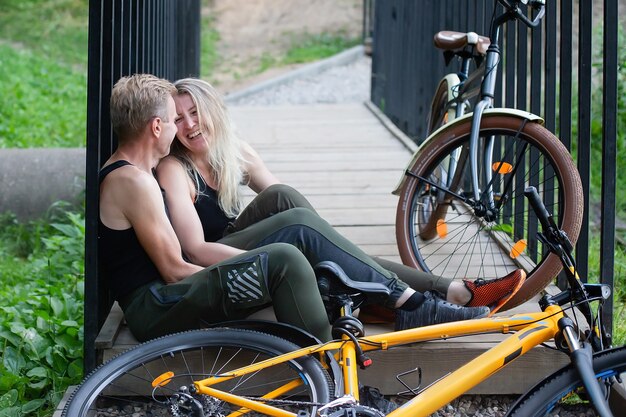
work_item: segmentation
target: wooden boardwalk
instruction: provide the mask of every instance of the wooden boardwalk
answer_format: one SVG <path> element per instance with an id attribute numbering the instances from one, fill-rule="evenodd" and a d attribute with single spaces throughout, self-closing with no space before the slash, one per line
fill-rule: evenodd
<path id="1" fill-rule="evenodd" d="M 254 147 L 281 181 L 297 188 L 309 199 L 318 212 L 340 232 L 370 254 L 400 262 L 395 240 L 395 210 L 398 198 L 391 193 L 412 153 L 387 129 L 369 109 L 360 103 L 344 105 L 321 105 L 266 107 L 231 107 L 232 116 L 242 137 Z M 430 342 L 372 354 L 374 365 L 361 374 L 361 383 L 378 387 L 386 394 L 394 394 L 405 389 L 396 381 L 396 375 L 408 369 L 421 367 L 424 386 L 453 370 L 493 346 L 503 335 L 495 334 Z M 477 394 L 515 394 L 524 392 L 535 383 L 566 363 L 567 357 L 550 349 L 540 347 L 514 361 L 505 369 L 471 391 Z M 118 308 L 112 311 L 95 344 L 105 360 L 138 343 L 123 324 L 122 312 Z M 391 326 L 366 326 L 367 334 L 389 331 Z M 530 302 L 514 310 L 520 312 L 538 309 L 537 302 Z"/>
<path id="2" fill-rule="evenodd" d="M 394 228 L 397 197 L 390 194 L 412 154 L 361 104 L 342 105 L 291 106 L 281 107 L 231 107 L 231 113 L 242 137 L 258 151 L 270 169 L 281 181 L 301 191 L 324 218 L 346 237 L 364 249 L 366 253 L 400 261 L 396 245 Z"/>

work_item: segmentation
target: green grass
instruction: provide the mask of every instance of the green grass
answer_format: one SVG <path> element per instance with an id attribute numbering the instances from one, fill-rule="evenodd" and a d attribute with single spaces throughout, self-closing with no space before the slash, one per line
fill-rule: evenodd
<path id="1" fill-rule="evenodd" d="M 79 71 L 85 72 L 87 61 L 88 19 L 88 0 L 0 0 L 0 40 L 9 41 L 31 51 L 37 55 L 63 66 L 75 67 Z"/>
<path id="2" fill-rule="evenodd" d="M 80 147 L 85 145 L 87 36 L 88 26 L 88 1 L 81 0 L 0 0 L 0 100 L 0 148 L 57 147 Z"/>
<path id="3" fill-rule="evenodd" d="M 219 55 L 217 51 L 217 43 L 220 39 L 219 34 L 214 28 L 213 21 L 213 16 L 202 16 L 201 23 L 201 58 L 200 77 L 204 79 L 210 79 L 219 58 Z M 203 3 L 209 1 L 207 0 L 203 0 Z"/>
<path id="4" fill-rule="evenodd" d="M 307 34 L 297 36 L 293 35 L 292 45 L 288 50 L 282 60 L 283 64 L 305 63 L 314 61 L 329 57 L 351 47 L 358 45 L 362 41 L 358 38 L 352 38 L 342 32 L 337 33 Z"/>
<path id="5" fill-rule="evenodd" d="M 0 45 L 0 130 L 0 148 L 57 147 L 80 147 L 85 145 L 86 137 L 86 74 L 58 64 L 47 57 L 27 50 L 17 50 L 7 45 Z"/>

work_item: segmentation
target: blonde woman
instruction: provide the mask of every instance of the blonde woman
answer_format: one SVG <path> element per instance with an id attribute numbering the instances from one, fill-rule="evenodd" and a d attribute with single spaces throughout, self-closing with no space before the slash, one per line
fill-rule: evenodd
<path id="1" fill-rule="evenodd" d="M 282 242 L 296 246 L 313 266 L 323 261 L 334 261 L 354 280 L 384 283 L 391 291 L 391 296 L 380 303 L 391 308 L 404 307 L 400 327 L 413 327 L 439 322 L 465 319 L 482 316 L 490 312 L 484 306 L 489 306 L 493 313 L 510 298 L 524 281 L 524 274 L 520 270 L 503 279 L 474 284 L 469 281 L 462 283 L 424 273 L 390 261 L 377 262 L 339 234 L 317 214 L 306 198 L 291 187 L 281 184 L 269 170 L 254 149 L 236 135 L 221 96 L 210 84 L 202 80 L 187 78 L 174 83 L 178 92 L 175 97 L 177 134 L 168 157 L 164 158 L 157 168 L 157 177 L 164 191 L 171 220 L 184 252 L 191 261 L 199 265 L 210 266 L 244 250 L 251 250 L 270 243 Z M 241 192 L 242 183 L 260 194 L 245 208 Z M 447 301 L 436 297 L 434 293 L 445 294 Z"/>

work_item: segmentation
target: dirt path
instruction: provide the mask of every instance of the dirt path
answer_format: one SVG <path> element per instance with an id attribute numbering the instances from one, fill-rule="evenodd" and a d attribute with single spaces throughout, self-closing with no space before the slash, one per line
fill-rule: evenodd
<path id="1" fill-rule="evenodd" d="M 218 43 L 219 63 L 210 81 L 217 85 L 223 93 L 234 91 L 293 69 L 295 65 L 284 67 L 274 67 L 259 74 L 263 60 L 278 59 L 304 34 L 314 34 L 343 32 L 352 37 L 361 36 L 363 0 L 211 0 L 204 12 L 213 15 L 214 25 L 220 36 Z"/>

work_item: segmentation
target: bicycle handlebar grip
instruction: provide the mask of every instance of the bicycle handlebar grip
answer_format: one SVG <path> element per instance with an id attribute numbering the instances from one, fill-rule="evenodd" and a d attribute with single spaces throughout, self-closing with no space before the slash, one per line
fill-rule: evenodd
<path id="1" fill-rule="evenodd" d="M 537 190 L 534 186 L 530 186 L 525 189 L 524 194 L 528 200 L 531 206 L 542 226 L 543 231 L 547 231 L 551 227 L 549 219 L 550 215 L 538 194 Z"/>

